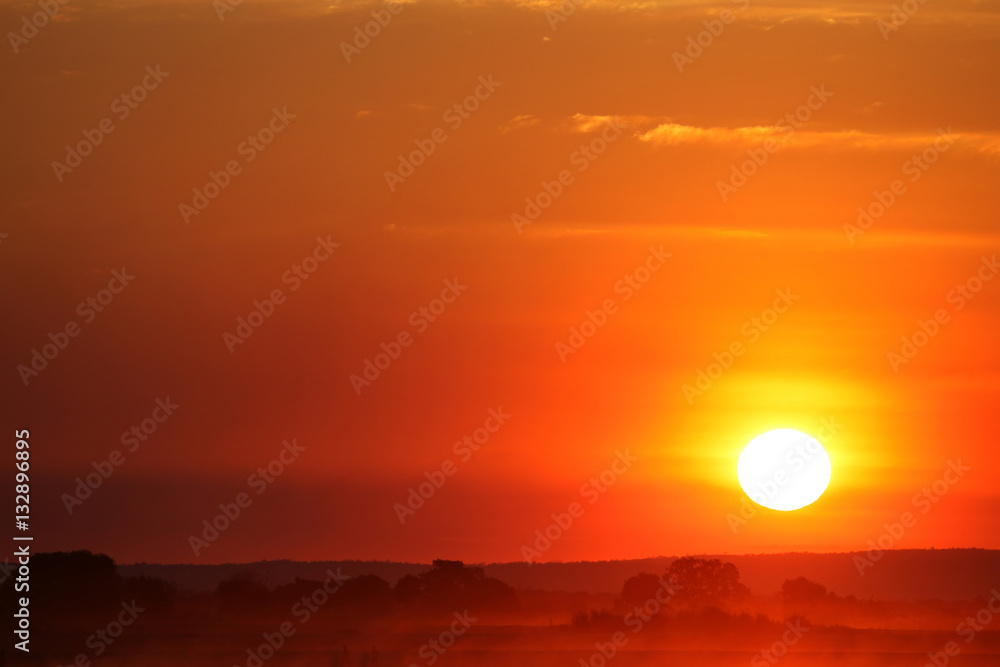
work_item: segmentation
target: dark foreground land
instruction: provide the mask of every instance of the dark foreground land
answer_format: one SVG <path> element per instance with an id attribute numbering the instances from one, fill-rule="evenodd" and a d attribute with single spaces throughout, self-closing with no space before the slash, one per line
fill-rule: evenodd
<path id="1" fill-rule="evenodd" d="M 33 558 L 29 655 L 4 646 L 8 659 L 42 665 L 132 665 L 243 666 L 283 665 L 356 667 L 507 666 L 719 666 L 820 665 L 974 667 L 1000 663 L 1000 592 L 989 583 L 1000 571 L 979 573 L 981 594 L 963 599 L 863 599 L 830 591 L 821 583 L 790 573 L 777 591 L 754 591 L 745 585 L 735 564 L 712 558 L 674 558 L 659 572 L 639 572 L 624 579 L 614 592 L 577 592 L 516 588 L 478 568 L 447 560 L 412 568 L 392 582 L 375 574 L 348 573 L 340 567 L 326 567 L 320 576 L 275 583 L 252 567 L 229 573 L 210 590 L 194 590 L 151 576 L 125 576 L 109 557 L 80 552 L 40 555 Z M 3 582 L 5 623 L 13 619 L 14 577 Z"/>

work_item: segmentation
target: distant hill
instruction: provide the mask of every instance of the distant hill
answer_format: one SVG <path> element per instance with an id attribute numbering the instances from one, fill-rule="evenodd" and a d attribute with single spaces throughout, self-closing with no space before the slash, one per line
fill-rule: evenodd
<path id="1" fill-rule="evenodd" d="M 805 553 L 753 555 L 704 555 L 732 562 L 740 569 L 741 580 L 755 593 L 765 595 L 777 592 L 785 579 L 802 576 L 820 583 L 839 595 L 854 595 L 860 598 L 911 600 L 927 599 L 962 600 L 988 594 L 993 587 L 1000 589 L 1000 551 L 977 549 L 947 549 L 943 550 L 905 550 L 889 551 L 860 575 L 854 557 L 867 558 L 864 553 L 817 554 Z M 323 579 L 328 568 L 341 568 L 346 575 L 374 574 L 394 583 L 403 576 L 430 569 L 430 564 L 358 561 L 297 562 L 285 560 L 238 564 L 208 565 L 161 565 L 144 563 L 119 566 L 119 571 L 126 576 L 152 576 L 168 580 L 183 588 L 198 591 L 212 590 L 218 582 L 238 572 L 253 572 L 270 585 L 288 583 L 296 578 Z M 619 592 L 625 579 L 640 572 L 661 573 L 674 558 L 659 557 L 638 560 L 530 564 L 517 562 L 485 565 L 487 574 L 520 589 L 533 589 L 554 591 Z"/>

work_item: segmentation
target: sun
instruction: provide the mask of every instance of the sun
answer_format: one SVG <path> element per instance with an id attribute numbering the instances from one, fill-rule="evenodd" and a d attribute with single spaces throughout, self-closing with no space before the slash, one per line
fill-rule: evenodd
<path id="1" fill-rule="evenodd" d="M 828 487 L 832 472 L 830 459 L 821 444 L 809 435 L 793 429 L 775 429 L 764 433 L 752 440 L 743 450 L 737 466 L 737 475 L 742 488 L 755 503 L 774 510 L 791 511 L 805 507 L 816 501 Z"/>

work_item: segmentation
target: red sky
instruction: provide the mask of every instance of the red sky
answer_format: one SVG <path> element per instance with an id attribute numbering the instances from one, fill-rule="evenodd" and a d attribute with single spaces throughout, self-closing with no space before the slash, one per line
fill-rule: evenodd
<path id="1" fill-rule="evenodd" d="M 900 541 L 900 547 L 997 546 L 998 281 L 989 281 L 961 306 L 952 292 L 997 253 L 997 3 L 929 2 L 884 40 L 878 25 L 892 6 L 777 4 L 586 4 L 551 29 L 544 3 L 411 2 L 347 63 L 341 47 L 377 5 L 243 3 L 220 21 L 209 2 L 130 7 L 76 0 L 17 51 L 1 49 L 5 125 L 0 249 L 7 427 L 31 429 L 36 538 L 45 549 L 90 548 L 125 562 L 226 562 L 271 558 L 507 561 L 581 495 L 580 487 L 627 450 L 638 459 L 540 559 L 601 559 L 683 554 L 863 550 L 956 460 L 972 468 Z M 743 446 L 762 431 L 786 426 L 817 435 L 824 419 L 840 426 L 824 443 L 834 465 L 831 486 L 817 503 L 793 514 L 762 511 L 734 534 L 726 520 L 742 503 L 735 463 Z M 248 489 L 254 501 L 221 537 L 195 557 L 188 536 Z M 392 508 L 449 458 L 458 469 L 404 525 Z M 231 354 L 223 336 L 276 288 L 288 299 Z M 27 386 L 17 369 L 72 319 L 82 330 Z M 125 461 L 70 515 L 61 497 L 116 449 Z M 404 330 L 413 341 L 359 396 L 349 378 Z M 240 168 L 217 197 L 187 224 L 179 207 L 231 160 Z M 259 496 L 247 480 L 293 438 L 306 450 Z M 447 138 L 392 192 L 384 175 L 438 127 Z M 52 165 L 105 118 L 115 127 L 60 183 Z M 704 393 L 689 402 L 682 389 L 737 340 L 747 349 Z M 119 439 L 166 397 L 181 406 L 133 453 Z M 605 324 L 563 363 L 556 346 L 610 298 L 616 303 Z M 894 369 L 889 355 L 941 308 L 949 319 L 912 359 Z M 510 219 L 566 170 L 573 182 L 521 233 Z M 512 416 L 467 462 L 452 447 L 500 407 Z M 680 72 L 674 56 L 727 6 L 735 18 Z M 78 304 L 98 294 L 123 267 L 136 278 L 88 323 Z M 863 234 L 844 230 L 897 179 L 905 190 Z M 440 295 L 448 280 L 469 286 L 424 331 L 412 314 Z M 294 292 L 286 272 L 315 251 L 318 237 L 340 244 Z M 123 119 L 112 104 L 147 77 L 147 66 L 169 73 Z M 650 247 L 671 255 L 629 299 L 617 282 L 646 263 Z M 723 201 L 718 183 L 766 145 L 775 150 Z M 262 151 L 240 147 L 271 120 L 274 108 L 294 116 Z M 800 297 L 754 340 L 752 321 L 774 302 L 779 289 Z M 615 117 L 623 128 L 592 161 L 581 153 Z M 0 13 L 5 32 L 17 30 L 31 5 L 8 2 Z M 483 99 L 458 125 L 448 110 L 478 89 Z M 775 123 L 813 100 L 793 129 Z M 925 149 L 935 162 L 914 167 Z"/>

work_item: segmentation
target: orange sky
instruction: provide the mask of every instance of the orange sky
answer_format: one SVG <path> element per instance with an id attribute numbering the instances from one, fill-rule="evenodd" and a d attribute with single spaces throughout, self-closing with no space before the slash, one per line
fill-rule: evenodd
<path id="1" fill-rule="evenodd" d="M 727 4 L 587 3 L 551 28 L 544 2 L 407 3 L 349 63 L 341 47 L 380 5 L 245 2 L 219 20 L 210 2 L 141 6 L 75 0 L 17 51 L 1 49 L 5 120 L 0 253 L 5 321 L 5 422 L 32 432 L 37 538 L 46 549 L 91 548 L 125 561 L 198 562 L 325 558 L 517 560 L 534 533 L 581 496 L 580 487 L 627 449 L 637 459 L 540 560 L 602 559 L 695 553 L 862 550 L 955 460 L 972 468 L 903 538 L 899 547 L 998 547 L 998 281 L 989 281 L 960 308 L 952 292 L 1000 248 L 995 219 L 1000 136 L 997 119 L 998 3 L 929 2 L 884 40 L 876 21 L 890 18 L 891 5 Z M 763 431 L 786 426 L 817 434 L 825 419 L 840 425 L 824 442 L 834 465 L 830 489 L 815 505 L 792 514 L 761 511 L 733 534 L 726 517 L 741 508 L 735 463 L 744 444 Z M 293 438 L 306 449 L 220 538 L 195 558 L 187 539 Z M 392 507 L 449 458 L 458 469 L 404 525 Z M 61 497 L 117 448 L 125 462 L 70 516 Z M 82 330 L 26 387 L 17 369 L 72 319 Z M 231 354 L 223 335 L 277 288 L 286 300 Z M 359 396 L 350 378 L 403 331 L 412 341 Z M 888 356 L 941 308 L 948 320 L 913 359 L 894 370 Z M 133 452 L 119 438 L 167 396 L 180 407 Z M 682 389 L 736 341 L 746 350 L 703 394 L 688 401 Z M 556 345 L 611 298 L 607 322 L 563 363 Z M 465 462 L 452 448 L 500 407 L 512 416 Z M 187 224 L 180 207 L 232 160 L 229 184 Z M 136 276 L 91 322 L 77 306 L 103 289 L 122 266 Z M 105 118 L 115 127 L 70 173 L 52 167 Z M 385 173 L 439 129 L 433 153 L 390 191 Z M 675 58 L 724 8 L 732 19 L 682 71 Z M 844 232 L 897 179 L 900 194 L 862 235 Z M 723 201 L 718 183 L 767 145 L 766 161 Z M 511 222 L 540 193 L 563 174 L 562 192 L 527 226 Z M 116 102 L 158 67 L 166 74 L 127 115 Z M 466 286 L 433 322 L 412 315 L 441 295 L 449 280 Z M 778 289 L 799 297 L 765 332 L 750 322 L 774 303 Z M 630 296 L 619 281 L 647 263 L 651 248 L 669 255 Z M 17 31 L 31 4 L 0 5 L 3 31 Z M 242 142 L 271 123 L 274 141 L 257 151 Z M 466 119 L 447 111 L 478 90 L 481 97 Z M 293 267 L 309 255 L 318 261 L 296 290 Z M 603 136 L 607 145 L 592 159 L 580 150 Z M 937 138 L 934 164 L 914 165 Z M 778 120 L 811 103 L 794 127 Z M 314 253 L 318 236 L 340 246 Z"/>

